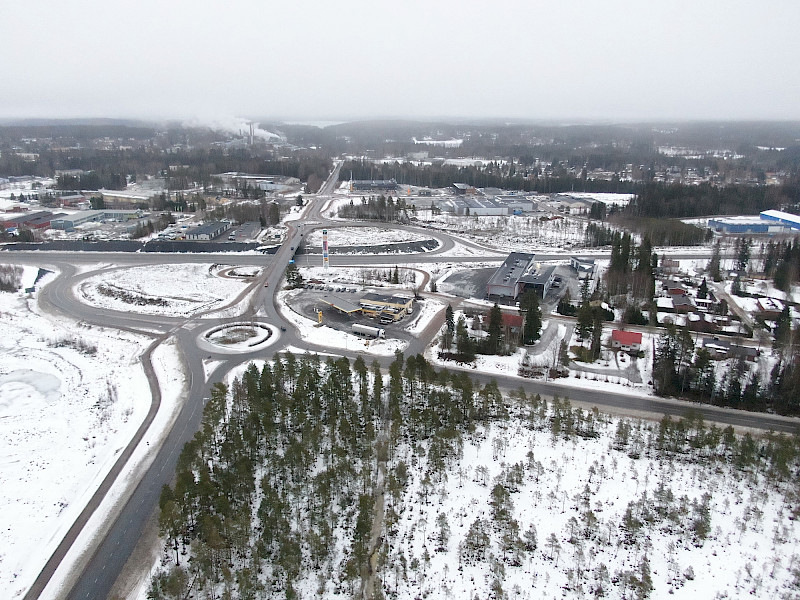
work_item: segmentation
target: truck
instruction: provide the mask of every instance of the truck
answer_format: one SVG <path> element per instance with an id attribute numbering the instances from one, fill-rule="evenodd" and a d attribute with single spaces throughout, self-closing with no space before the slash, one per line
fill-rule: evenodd
<path id="1" fill-rule="evenodd" d="M 385 338 L 385 329 L 366 325 L 358 324 L 353 324 L 352 329 L 355 333 L 373 337 L 378 338 Z"/>

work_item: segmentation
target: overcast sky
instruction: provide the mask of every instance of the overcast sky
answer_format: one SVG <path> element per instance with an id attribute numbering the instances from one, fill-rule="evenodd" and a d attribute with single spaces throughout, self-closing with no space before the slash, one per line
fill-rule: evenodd
<path id="1" fill-rule="evenodd" d="M 618 120 L 669 119 L 800 119 L 800 1 L 631 0 L 537 1 L 491 0 L 296 1 L 247 0 L 4 0 L 0 29 L 0 117 L 150 117 L 215 119 L 235 116 L 343 120 L 383 117 L 495 117 L 511 119 Z"/>

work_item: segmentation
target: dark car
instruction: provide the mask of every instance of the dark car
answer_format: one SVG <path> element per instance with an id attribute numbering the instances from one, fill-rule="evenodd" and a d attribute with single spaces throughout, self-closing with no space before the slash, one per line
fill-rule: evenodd
<path id="1" fill-rule="evenodd" d="M 286 328 L 285 326 L 281 326 L 280 329 L 282 332 L 286 332 Z"/>

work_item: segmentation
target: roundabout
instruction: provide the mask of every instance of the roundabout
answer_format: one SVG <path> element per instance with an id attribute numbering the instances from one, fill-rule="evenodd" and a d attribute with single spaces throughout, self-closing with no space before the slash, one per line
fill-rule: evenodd
<path id="1" fill-rule="evenodd" d="M 216 326 L 201 333 L 197 338 L 198 347 L 207 351 L 230 354 L 241 353 L 249 353 L 259 349 L 268 347 L 275 343 L 280 337 L 278 328 L 269 324 L 253 322 L 235 322 Z"/>

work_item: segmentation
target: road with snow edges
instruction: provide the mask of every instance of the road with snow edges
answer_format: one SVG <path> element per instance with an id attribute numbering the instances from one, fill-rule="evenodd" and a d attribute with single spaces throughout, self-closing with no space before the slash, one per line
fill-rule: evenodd
<path id="1" fill-rule="evenodd" d="M 71 580 L 66 581 L 70 599 L 107 598 L 158 503 L 162 487 L 172 481 L 179 453 L 199 428 L 203 407 L 211 384 L 222 381 L 231 368 L 249 360 L 266 358 L 290 346 L 331 354 L 328 348 L 304 342 L 278 310 L 275 295 L 284 272 L 307 233 L 318 228 L 352 227 L 353 223 L 324 219 L 321 212 L 338 178 L 339 163 L 318 194 L 306 207 L 302 220 L 288 224 L 287 239 L 274 255 L 239 255 L 227 253 L 191 255 L 124 253 L 13 252 L 3 257 L 15 262 L 54 267 L 60 275 L 40 292 L 39 301 L 43 309 L 101 327 L 121 329 L 150 337 L 154 341 L 143 357 L 154 400 L 146 420 L 51 558 L 24 599 L 38 598 L 73 542 L 124 466 L 158 410 L 161 395 L 148 358 L 156 345 L 176 336 L 189 377 L 188 398 L 151 465 L 133 490 L 99 543 L 82 563 Z M 249 296 L 249 305 L 243 318 L 199 320 L 203 314 L 186 317 L 153 316 L 89 307 L 74 298 L 74 285 L 97 272 L 78 273 L 76 265 L 103 262 L 121 266 L 210 261 L 225 264 L 262 266 L 264 271 L 230 305 Z M 789 432 L 798 431 L 799 420 L 749 413 L 667 399 L 657 399 L 614 392 L 568 387 L 557 383 L 486 374 L 467 368 L 472 378 L 483 384 L 495 379 L 503 389 L 520 389 L 550 397 L 558 395 L 586 405 L 677 416 L 693 411 L 709 421 L 742 427 Z M 406 230 L 423 233 L 440 241 L 438 248 L 423 255 L 332 255 L 331 262 L 338 266 L 443 262 L 462 263 L 500 261 L 506 256 L 458 239 L 458 243 L 476 253 L 472 256 L 446 256 L 456 243 L 450 235 L 404 226 Z M 211 327 L 245 319 L 278 327 L 272 329 L 279 338 L 266 352 L 263 348 L 233 355 L 199 345 L 198 338 Z M 406 354 L 422 353 L 441 327 L 443 318 L 441 314 L 407 349 Z M 210 359 L 219 363 L 206 380 L 203 362 Z M 546 262 L 574 254 L 556 253 L 537 256 Z M 705 258 L 708 253 L 688 252 L 676 256 L 683 258 Z M 332 352 L 355 360 L 357 353 L 338 350 Z M 394 357 L 377 357 L 378 362 L 387 368 Z M 285 332 L 276 333 L 279 326 L 287 327 Z"/>

